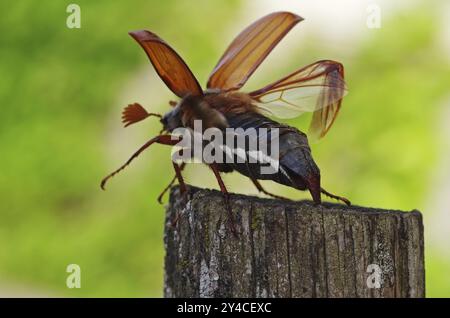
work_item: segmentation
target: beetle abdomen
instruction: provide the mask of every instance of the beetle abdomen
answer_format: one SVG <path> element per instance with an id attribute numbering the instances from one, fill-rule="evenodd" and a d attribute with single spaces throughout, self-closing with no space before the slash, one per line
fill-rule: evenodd
<path id="1" fill-rule="evenodd" d="M 245 142 L 245 149 L 241 149 L 241 153 L 245 153 L 245 160 L 240 162 L 236 155 L 227 162 L 219 165 L 220 170 L 226 172 L 235 170 L 248 177 L 254 179 L 262 179 L 269 180 L 302 190 L 309 189 L 315 201 L 320 203 L 320 173 L 319 169 L 312 158 L 311 152 L 306 135 L 295 128 L 274 121 L 260 114 L 251 112 L 252 113 L 235 114 L 227 116 L 229 127 L 234 129 L 241 128 L 247 133 L 249 129 L 254 128 L 258 143 L 262 139 L 266 139 L 267 149 L 271 149 L 272 138 L 274 137 L 272 129 L 277 128 L 279 133 L 278 143 L 279 152 L 277 158 L 272 158 L 278 160 L 277 170 L 272 170 L 273 173 L 267 173 L 268 170 L 263 171 L 262 166 L 268 166 L 268 163 L 250 161 L 253 153 L 254 160 L 254 151 L 249 150 L 249 143 Z M 269 157 L 273 155 L 272 153 L 265 153 Z M 267 131 L 261 130 L 266 127 Z"/>

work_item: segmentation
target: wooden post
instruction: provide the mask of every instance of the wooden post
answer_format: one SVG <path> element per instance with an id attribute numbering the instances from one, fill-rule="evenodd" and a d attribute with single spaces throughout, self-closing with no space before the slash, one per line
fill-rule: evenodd
<path id="1" fill-rule="evenodd" d="M 227 213 L 224 207 L 224 199 L 220 192 L 189 187 L 190 194 L 187 200 L 181 199 L 177 186 L 172 191 L 166 216 L 165 243 L 166 247 L 164 297 L 425 297 L 424 245 L 422 217 L 419 211 L 406 212 L 332 204 L 314 205 L 309 201 L 299 202 L 267 199 L 232 194 L 231 199 L 236 226 L 240 233 L 238 238 L 234 237 L 227 223 Z M 169 224 L 180 213 L 178 224 L 174 227 Z"/>

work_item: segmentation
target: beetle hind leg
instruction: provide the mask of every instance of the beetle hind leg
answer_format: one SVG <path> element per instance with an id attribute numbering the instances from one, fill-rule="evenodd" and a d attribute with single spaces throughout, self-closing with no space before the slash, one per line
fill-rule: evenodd
<path id="1" fill-rule="evenodd" d="M 351 202 L 347 199 L 344 197 L 339 196 L 332 194 L 325 190 L 326 189 L 321 188 L 321 193 L 322 193 L 327 196 L 331 198 L 336 199 L 336 200 L 344 202 L 347 206 L 350 206 L 351 204 Z"/>
<path id="2" fill-rule="evenodd" d="M 290 200 L 289 199 L 279 195 L 273 194 L 264 189 L 257 179 L 250 178 L 255 186 L 258 190 L 259 191 L 276 199 L 286 200 Z"/>

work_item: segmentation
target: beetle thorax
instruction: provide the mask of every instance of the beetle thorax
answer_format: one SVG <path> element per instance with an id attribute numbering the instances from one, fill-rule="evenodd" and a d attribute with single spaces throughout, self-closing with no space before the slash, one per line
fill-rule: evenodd
<path id="1" fill-rule="evenodd" d="M 228 125 L 226 118 L 221 112 L 212 107 L 208 101 L 207 102 L 203 96 L 194 96 L 188 95 L 181 100 L 172 110 L 164 115 L 161 121 L 163 124 L 165 130 L 170 132 L 179 127 L 194 128 L 194 120 L 201 120 L 203 130 L 209 128 L 213 127 L 221 129 L 225 129 Z"/>

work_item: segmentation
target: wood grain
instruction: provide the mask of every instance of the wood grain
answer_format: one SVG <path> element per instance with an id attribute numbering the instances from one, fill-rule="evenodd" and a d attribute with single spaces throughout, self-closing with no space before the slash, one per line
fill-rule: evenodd
<path id="1" fill-rule="evenodd" d="M 176 186 L 172 191 L 166 215 L 165 238 L 166 251 L 164 297 L 425 297 L 424 246 L 422 216 L 418 211 L 407 212 L 330 204 L 315 206 L 309 201 L 298 202 L 268 199 L 232 194 L 231 200 L 236 226 L 240 233 L 238 238 L 234 237 L 229 228 L 223 197 L 220 192 L 189 187 L 189 195 L 183 199 Z M 369 288 L 367 283 L 370 273 L 366 268 L 371 264 L 376 264 L 381 269 L 380 288 Z M 170 225 L 177 212 L 181 214 L 176 227 Z"/>

